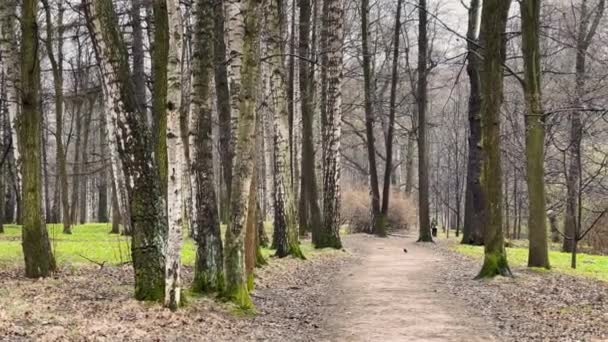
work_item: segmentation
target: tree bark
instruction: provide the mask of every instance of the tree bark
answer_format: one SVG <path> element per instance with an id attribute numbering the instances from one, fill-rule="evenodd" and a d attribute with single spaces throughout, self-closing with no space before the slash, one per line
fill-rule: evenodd
<path id="1" fill-rule="evenodd" d="M 130 15 L 131 19 L 132 37 L 132 48 L 133 70 L 133 81 L 134 83 L 136 100 L 139 110 L 145 113 L 147 108 L 146 99 L 146 85 L 145 62 L 145 56 L 140 11 L 141 13 L 141 0 L 131 0 L 131 11 Z"/>
<path id="2" fill-rule="evenodd" d="M 482 171 L 482 187 L 485 199 L 484 208 L 486 223 L 484 233 L 484 263 L 477 277 L 482 278 L 493 277 L 497 275 L 511 276 L 504 245 L 504 240 L 502 222 L 502 178 L 500 140 L 500 110 L 503 99 L 503 84 L 504 64 L 506 56 L 506 37 L 504 36 L 510 4 L 510 0 L 485 0 L 482 11 L 481 32 L 481 39 L 484 53 L 481 71 L 481 93 L 482 97 L 481 116 L 482 148 L 484 152 L 484 157 Z"/>
<path id="3" fill-rule="evenodd" d="M 313 229 L 313 242 L 316 248 L 332 247 L 338 249 L 342 247 L 339 233 L 340 227 L 340 154 L 341 121 L 342 115 L 341 106 L 342 102 L 343 54 L 342 47 L 344 38 L 343 31 L 343 3 L 339 0 L 324 0 L 323 5 L 321 43 L 321 49 L 324 53 L 321 59 L 322 68 L 321 73 L 321 112 L 322 134 L 323 188 L 323 220 L 322 225 L 315 236 Z"/>
<path id="4" fill-rule="evenodd" d="M 190 122 L 189 128 L 195 140 L 191 161 L 191 171 L 195 187 L 194 192 L 196 207 L 195 228 L 199 232 L 194 236 L 197 246 L 194 282 L 194 289 L 199 292 L 221 292 L 223 288 L 223 254 L 219 219 L 218 215 L 213 166 L 212 109 L 210 104 L 211 90 L 211 77 L 214 69 L 217 75 L 217 63 L 214 67 L 214 39 L 224 39 L 215 35 L 214 20 L 214 14 L 218 6 L 213 0 L 197 0 L 194 4 L 193 12 L 194 20 L 194 31 L 192 65 L 192 86 Z M 216 81 L 216 90 L 218 85 Z"/>
<path id="5" fill-rule="evenodd" d="M 230 206 L 231 183 L 234 149 L 232 135 L 232 125 L 231 108 L 226 55 L 226 47 L 224 33 L 224 14 L 223 1 L 216 0 L 213 7 L 214 29 L 213 51 L 214 65 L 214 77 L 216 96 L 216 102 L 219 120 L 220 159 L 221 159 L 223 182 L 226 189 L 220 192 L 223 196 L 224 201 L 220 205 L 223 211 Z"/>
<path id="6" fill-rule="evenodd" d="M 235 156 L 231 188 L 231 206 L 229 223 L 226 231 L 225 246 L 225 273 L 226 285 L 224 296 L 231 300 L 241 307 L 247 309 L 253 306 L 248 291 L 244 266 L 244 231 L 248 209 L 248 197 L 254 163 L 254 133 L 257 87 L 259 76 L 259 27 L 260 7 L 261 3 L 257 0 L 249 0 L 242 2 L 235 0 L 228 0 L 228 15 L 229 25 L 228 32 L 231 61 L 230 67 L 231 79 L 231 112 L 238 117 L 237 134 L 235 144 Z"/>
<path id="7" fill-rule="evenodd" d="M 418 191 L 419 203 L 419 242 L 432 242 L 431 229 L 430 225 L 429 196 L 428 154 L 427 149 L 428 143 L 426 138 L 426 134 L 427 88 L 427 51 L 428 47 L 427 28 L 427 11 L 426 0 L 419 0 L 418 8 L 419 16 L 418 55 L 418 73 L 417 96 L 418 122 L 418 178 L 419 187 Z"/>
<path id="8" fill-rule="evenodd" d="M 184 181 L 185 170 L 188 166 L 181 131 L 182 87 L 182 41 L 183 27 L 179 0 L 167 0 L 167 9 L 169 24 L 169 49 L 167 71 L 167 100 L 166 107 L 167 124 L 166 137 L 168 162 L 167 179 L 168 226 L 167 247 L 165 270 L 165 306 L 175 311 L 180 304 L 181 299 L 180 254 L 182 242 L 182 227 L 184 223 L 184 191 L 183 187 Z"/>
<path id="9" fill-rule="evenodd" d="M 467 45 L 467 72 L 469 79 L 468 119 L 469 127 L 468 148 L 467 175 L 465 197 L 465 213 L 462 244 L 483 245 L 483 230 L 485 225 L 483 192 L 481 185 L 481 174 L 483 154 L 481 143 L 481 123 L 480 112 L 481 106 L 480 81 L 480 63 L 478 42 L 479 18 L 481 4 L 480 0 L 471 0 L 468 16 Z"/>
<path id="10" fill-rule="evenodd" d="M 283 0 L 271 0 L 268 7 L 269 34 L 268 45 L 268 50 L 271 56 L 270 64 L 271 109 L 273 114 L 274 130 L 274 163 L 273 167 L 274 187 L 274 230 L 276 245 L 276 256 L 281 257 L 292 255 L 300 258 L 304 257 L 299 247 L 297 222 L 291 165 L 292 156 L 289 146 L 289 100 L 285 75 L 285 69 L 281 52 L 282 37 L 281 32 L 281 10 L 284 5 Z"/>
<path id="11" fill-rule="evenodd" d="M 302 128 L 301 188 L 300 193 L 299 216 L 300 234 L 311 230 L 318 229 L 321 225 L 321 216 L 318 201 L 317 184 L 315 168 L 314 135 L 313 123 L 314 119 L 314 80 L 311 73 L 314 66 L 302 59 L 299 63 L 299 82 L 301 98 Z M 311 0 L 299 0 L 300 9 L 299 16 L 299 55 L 305 58 L 311 58 L 310 47 L 310 41 L 309 37 L 311 28 Z"/>
<path id="12" fill-rule="evenodd" d="M 18 129 L 20 145 L 23 176 L 22 196 L 23 200 L 23 210 L 22 245 L 25 262 L 25 271 L 26 277 L 33 278 L 46 277 L 56 270 L 56 263 L 52 252 L 42 211 L 42 189 L 40 133 L 41 125 L 41 114 L 39 110 L 40 94 L 40 68 L 38 52 L 38 25 L 36 20 L 38 11 L 38 0 L 23 0 L 20 22 L 21 26 L 21 41 L 20 60 L 21 110 Z"/>
<path id="13" fill-rule="evenodd" d="M 169 26 L 166 0 L 153 0 L 154 24 L 154 41 L 152 45 L 152 73 L 153 77 L 152 102 L 153 131 L 154 156 L 159 169 L 161 184 L 161 190 L 165 200 L 167 196 L 168 174 L 167 145 L 166 136 L 167 126 L 167 73 L 169 53 Z"/>
<path id="14" fill-rule="evenodd" d="M 368 165 L 371 206 L 371 232 L 379 236 L 386 236 L 385 218 L 382 215 L 380 205 L 380 198 L 378 177 L 376 161 L 376 153 L 374 131 L 374 122 L 372 85 L 371 54 L 368 47 L 369 35 L 369 26 L 368 22 L 369 8 L 369 0 L 361 0 L 361 19 L 363 64 L 364 84 L 364 105 L 367 155 L 368 157 Z"/>
<path id="15" fill-rule="evenodd" d="M 153 152 L 150 135 L 146 125 L 146 114 L 139 110 L 133 96 L 134 90 L 131 82 L 127 50 L 120 31 L 116 14 L 111 0 L 83 0 L 88 29 L 101 71 L 105 103 L 106 120 L 111 144 L 117 144 L 110 149 L 117 149 L 125 177 L 129 182 L 127 188 L 130 216 L 130 229 L 132 230 L 131 251 L 135 276 L 135 299 L 162 301 L 165 294 L 165 248 L 167 232 L 166 204 L 163 195 L 156 161 L 152 158 Z"/>
<path id="16" fill-rule="evenodd" d="M 541 53 L 539 44 L 540 26 L 540 10 L 541 4 L 540 0 L 522 0 L 520 4 L 522 23 L 522 50 L 524 58 L 524 73 L 525 77 L 524 90 L 527 106 L 527 114 L 525 118 L 526 130 L 526 157 L 529 206 L 528 216 L 529 246 L 528 267 L 541 267 L 549 269 L 550 265 L 548 251 L 548 241 L 546 221 L 546 204 L 544 172 L 545 115 L 542 107 L 541 84 Z"/>
<path id="17" fill-rule="evenodd" d="M 15 193 L 15 201 L 17 214 L 15 218 L 15 222 L 21 222 L 20 207 L 21 207 L 22 177 L 20 147 L 20 143 L 18 133 L 17 120 L 20 116 L 21 106 L 21 76 L 20 74 L 21 62 L 18 49 L 15 47 L 19 46 L 17 39 L 17 0 L 0 1 L 0 54 L 3 59 L 2 65 L 7 84 L 6 88 L 7 97 L 6 95 L 10 137 L 12 148 L 12 166 L 8 170 L 13 173 Z M 11 217 L 15 216 L 11 212 Z"/>

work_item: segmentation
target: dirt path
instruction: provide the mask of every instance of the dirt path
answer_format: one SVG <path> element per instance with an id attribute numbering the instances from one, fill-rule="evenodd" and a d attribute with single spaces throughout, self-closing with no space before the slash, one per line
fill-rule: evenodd
<path id="1" fill-rule="evenodd" d="M 345 246 L 361 258 L 361 262 L 344 270 L 336 289 L 336 293 L 329 301 L 325 320 L 329 333 L 328 340 L 338 341 L 491 341 L 496 339 L 487 332 L 492 330 L 481 318 L 472 316 L 465 311 L 466 304 L 452 297 L 448 297 L 433 290 L 442 284 L 434 272 L 438 263 L 446 262 L 445 257 L 428 248 L 416 244 L 414 237 L 390 237 L 386 240 L 362 235 L 355 235 L 345 238 Z"/>

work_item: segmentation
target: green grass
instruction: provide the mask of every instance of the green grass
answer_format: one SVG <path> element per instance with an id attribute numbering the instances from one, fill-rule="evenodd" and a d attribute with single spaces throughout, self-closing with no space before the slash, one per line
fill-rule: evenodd
<path id="1" fill-rule="evenodd" d="M 583 253 L 577 254 L 577 268 L 573 270 L 570 266 L 571 260 L 571 254 L 553 250 L 548 253 L 553 271 L 574 275 L 592 278 L 604 281 L 608 281 L 608 256 L 592 255 Z M 528 248 L 514 247 L 516 248 L 507 248 L 507 255 L 508 261 L 511 266 L 522 267 L 526 267 L 528 258 Z M 453 244 L 452 248 L 462 254 L 480 259 L 483 257 L 483 247 L 458 244 Z"/>
<path id="2" fill-rule="evenodd" d="M 130 238 L 115 234 L 108 234 L 112 226 L 108 223 L 91 223 L 72 226 L 72 235 L 62 234 L 62 224 L 48 224 L 47 227 L 55 257 L 60 265 L 73 265 L 92 264 L 91 260 L 100 263 L 115 265 L 130 261 Z M 0 234 L 0 267 L 19 264 L 23 262 L 23 256 L 21 244 L 21 227 L 17 225 L 4 225 L 5 233 Z M 189 238 L 185 238 L 181 254 L 183 265 L 194 266 L 196 247 L 194 241 Z M 302 242 L 301 249 L 306 257 L 326 252 L 323 250 L 315 250 L 310 242 Z M 264 247 L 261 252 L 266 259 L 272 256 L 275 251 Z M 272 225 L 266 222 L 265 227 L 270 238 L 272 233 Z M 222 225 L 221 229 L 224 236 L 226 226 Z"/>

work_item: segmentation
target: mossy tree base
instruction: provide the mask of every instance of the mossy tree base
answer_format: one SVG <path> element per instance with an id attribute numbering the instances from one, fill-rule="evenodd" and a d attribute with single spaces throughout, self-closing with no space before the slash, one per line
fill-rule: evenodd
<path id="1" fill-rule="evenodd" d="M 240 309 L 248 311 L 255 309 L 250 297 L 248 288 L 248 284 L 243 282 L 244 283 L 237 284 L 232 288 L 228 289 L 223 293 L 222 297 L 238 306 Z"/>
<path id="2" fill-rule="evenodd" d="M 218 272 L 214 277 L 210 275 L 205 272 L 198 272 L 193 281 L 192 291 L 200 294 L 221 293 L 224 288 L 224 276 L 222 272 Z"/>
<path id="3" fill-rule="evenodd" d="M 484 258 L 484 262 L 482 268 L 479 273 L 474 279 L 479 279 L 492 278 L 496 276 L 513 277 L 513 276 L 508 264 L 506 254 L 502 253 L 494 253 L 490 254 L 486 254 Z"/>

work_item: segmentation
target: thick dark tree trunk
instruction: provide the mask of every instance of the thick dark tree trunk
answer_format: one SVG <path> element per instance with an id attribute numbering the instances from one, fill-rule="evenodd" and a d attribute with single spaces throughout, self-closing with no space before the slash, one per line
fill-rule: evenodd
<path id="1" fill-rule="evenodd" d="M 470 95 L 469 93 L 468 112 L 469 129 L 468 146 L 467 179 L 465 197 L 465 213 L 462 243 L 466 244 L 479 245 L 483 245 L 483 229 L 485 225 L 484 214 L 484 203 L 483 194 L 481 186 L 482 152 L 481 145 L 481 132 L 480 111 L 481 105 L 480 82 L 479 65 L 480 67 L 479 49 L 477 45 L 478 39 L 478 18 L 481 5 L 480 0 L 472 0 L 469 9 L 468 27 L 467 36 L 468 40 L 467 45 L 468 50 L 467 59 L 467 73 L 469 77 Z"/>
<path id="2" fill-rule="evenodd" d="M 419 203 L 419 242 L 432 242 L 429 212 L 429 179 L 427 142 L 426 133 L 427 129 L 426 125 L 427 97 L 427 51 L 428 47 L 427 26 L 427 11 L 426 0 L 419 0 L 418 10 L 419 14 L 418 57 L 418 75 L 417 96 L 418 122 L 418 177 L 419 187 L 418 191 Z"/>
<path id="3" fill-rule="evenodd" d="M 386 236 L 385 219 L 381 212 L 379 186 L 376 159 L 376 154 L 374 132 L 373 93 L 372 83 L 371 54 L 369 50 L 369 25 L 368 21 L 369 11 L 369 0 L 361 0 L 361 19 L 363 64 L 364 84 L 364 103 L 365 121 L 366 141 L 368 161 L 369 179 L 371 207 L 371 232 L 379 236 Z"/>
<path id="4" fill-rule="evenodd" d="M 314 115 L 314 87 L 313 68 L 307 61 L 301 60 L 299 63 L 299 74 L 301 101 L 302 123 L 302 148 L 301 171 L 301 189 L 299 209 L 300 220 L 300 234 L 317 229 L 321 226 L 321 216 L 318 201 L 317 181 L 316 176 L 314 144 L 314 131 L 313 127 Z M 299 46 L 299 54 L 305 58 L 309 58 L 311 54 L 309 34 L 311 27 L 311 0 L 299 0 L 300 9 Z"/>
<path id="5" fill-rule="evenodd" d="M 23 179 L 22 187 L 23 211 L 22 245 L 25 262 L 25 275 L 30 278 L 48 277 L 56 268 L 55 260 L 52 252 L 44 219 L 42 213 L 42 192 L 40 131 L 41 127 L 41 114 L 39 110 L 40 94 L 40 68 L 38 52 L 38 26 L 36 20 L 38 9 L 38 0 L 23 0 L 20 22 L 22 35 L 20 55 L 21 67 L 21 114 L 19 119 L 18 132 L 21 151 L 21 163 Z"/>
<path id="6" fill-rule="evenodd" d="M 152 101 L 152 113 L 153 121 L 152 134 L 154 146 L 154 156 L 157 164 L 160 177 L 162 193 L 165 199 L 167 198 L 168 172 L 167 145 L 166 133 L 167 129 L 167 110 L 166 106 L 167 98 L 167 71 L 169 51 L 169 27 L 166 0 L 153 0 L 154 24 L 154 41 L 152 45 L 152 72 L 153 78 Z M 137 109 L 141 111 L 142 107 Z"/>
<path id="7" fill-rule="evenodd" d="M 217 205 L 213 167 L 212 110 L 209 100 L 211 93 L 211 78 L 213 71 L 214 11 L 215 4 L 213 0 L 197 0 L 194 4 L 193 10 L 194 22 L 194 31 L 192 65 L 192 107 L 190 125 L 190 133 L 195 137 L 191 160 L 191 171 L 195 186 L 194 193 L 196 207 L 194 221 L 194 227 L 197 231 L 195 238 L 197 245 L 195 271 L 194 290 L 201 292 L 223 291 L 223 251 Z M 223 32 L 221 37 L 215 37 L 223 40 Z"/>
<path id="8" fill-rule="evenodd" d="M 382 217 L 386 218 L 388 213 L 389 205 L 391 178 L 393 166 L 393 159 L 392 155 L 393 151 L 393 142 L 396 106 L 398 78 L 399 48 L 399 42 L 401 27 L 401 8 L 402 0 L 398 0 L 397 5 L 397 9 L 395 17 L 395 27 L 393 41 L 393 55 L 391 80 L 389 118 L 385 147 L 386 145 L 386 160 L 384 178 L 381 214 L 382 212 Z"/>
<path id="9" fill-rule="evenodd" d="M 214 63 L 214 77 L 217 109 L 219 119 L 220 155 L 222 170 L 223 182 L 225 189 L 220 190 L 221 197 L 220 208 L 221 211 L 227 213 L 223 219 L 227 218 L 229 209 L 231 189 L 233 157 L 234 153 L 232 138 L 233 123 L 237 122 L 231 118 L 230 93 L 228 83 L 228 78 L 226 54 L 226 47 L 224 33 L 224 27 L 225 17 L 223 5 L 223 1 L 215 1 L 213 9 L 214 27 L 213 53 Z"/>
<path id="10" fill-rule="evenodd" d="M 505 32 L 510 4 L 510 0 L 485 0 L 483 5 L 481 27 L 481 38 L 484 54 L 481 71 L 481 86 L 482 102 L 481 111 L 482 145 L 484 156 L 482 171 L 482 187 L 485 199 L 484 208 L 486 223 L 484 231 L 484 263 L 477 277 L 480 278 L 493 277 L 497 275 L 510 276 L 511 272 L 508 265 L 505 249 L 502 222 L 502 173 L 500 143 L 500 110 L 503 99 L 503 83 L 504 65 L 506 57 L 506 41 Z"/>

